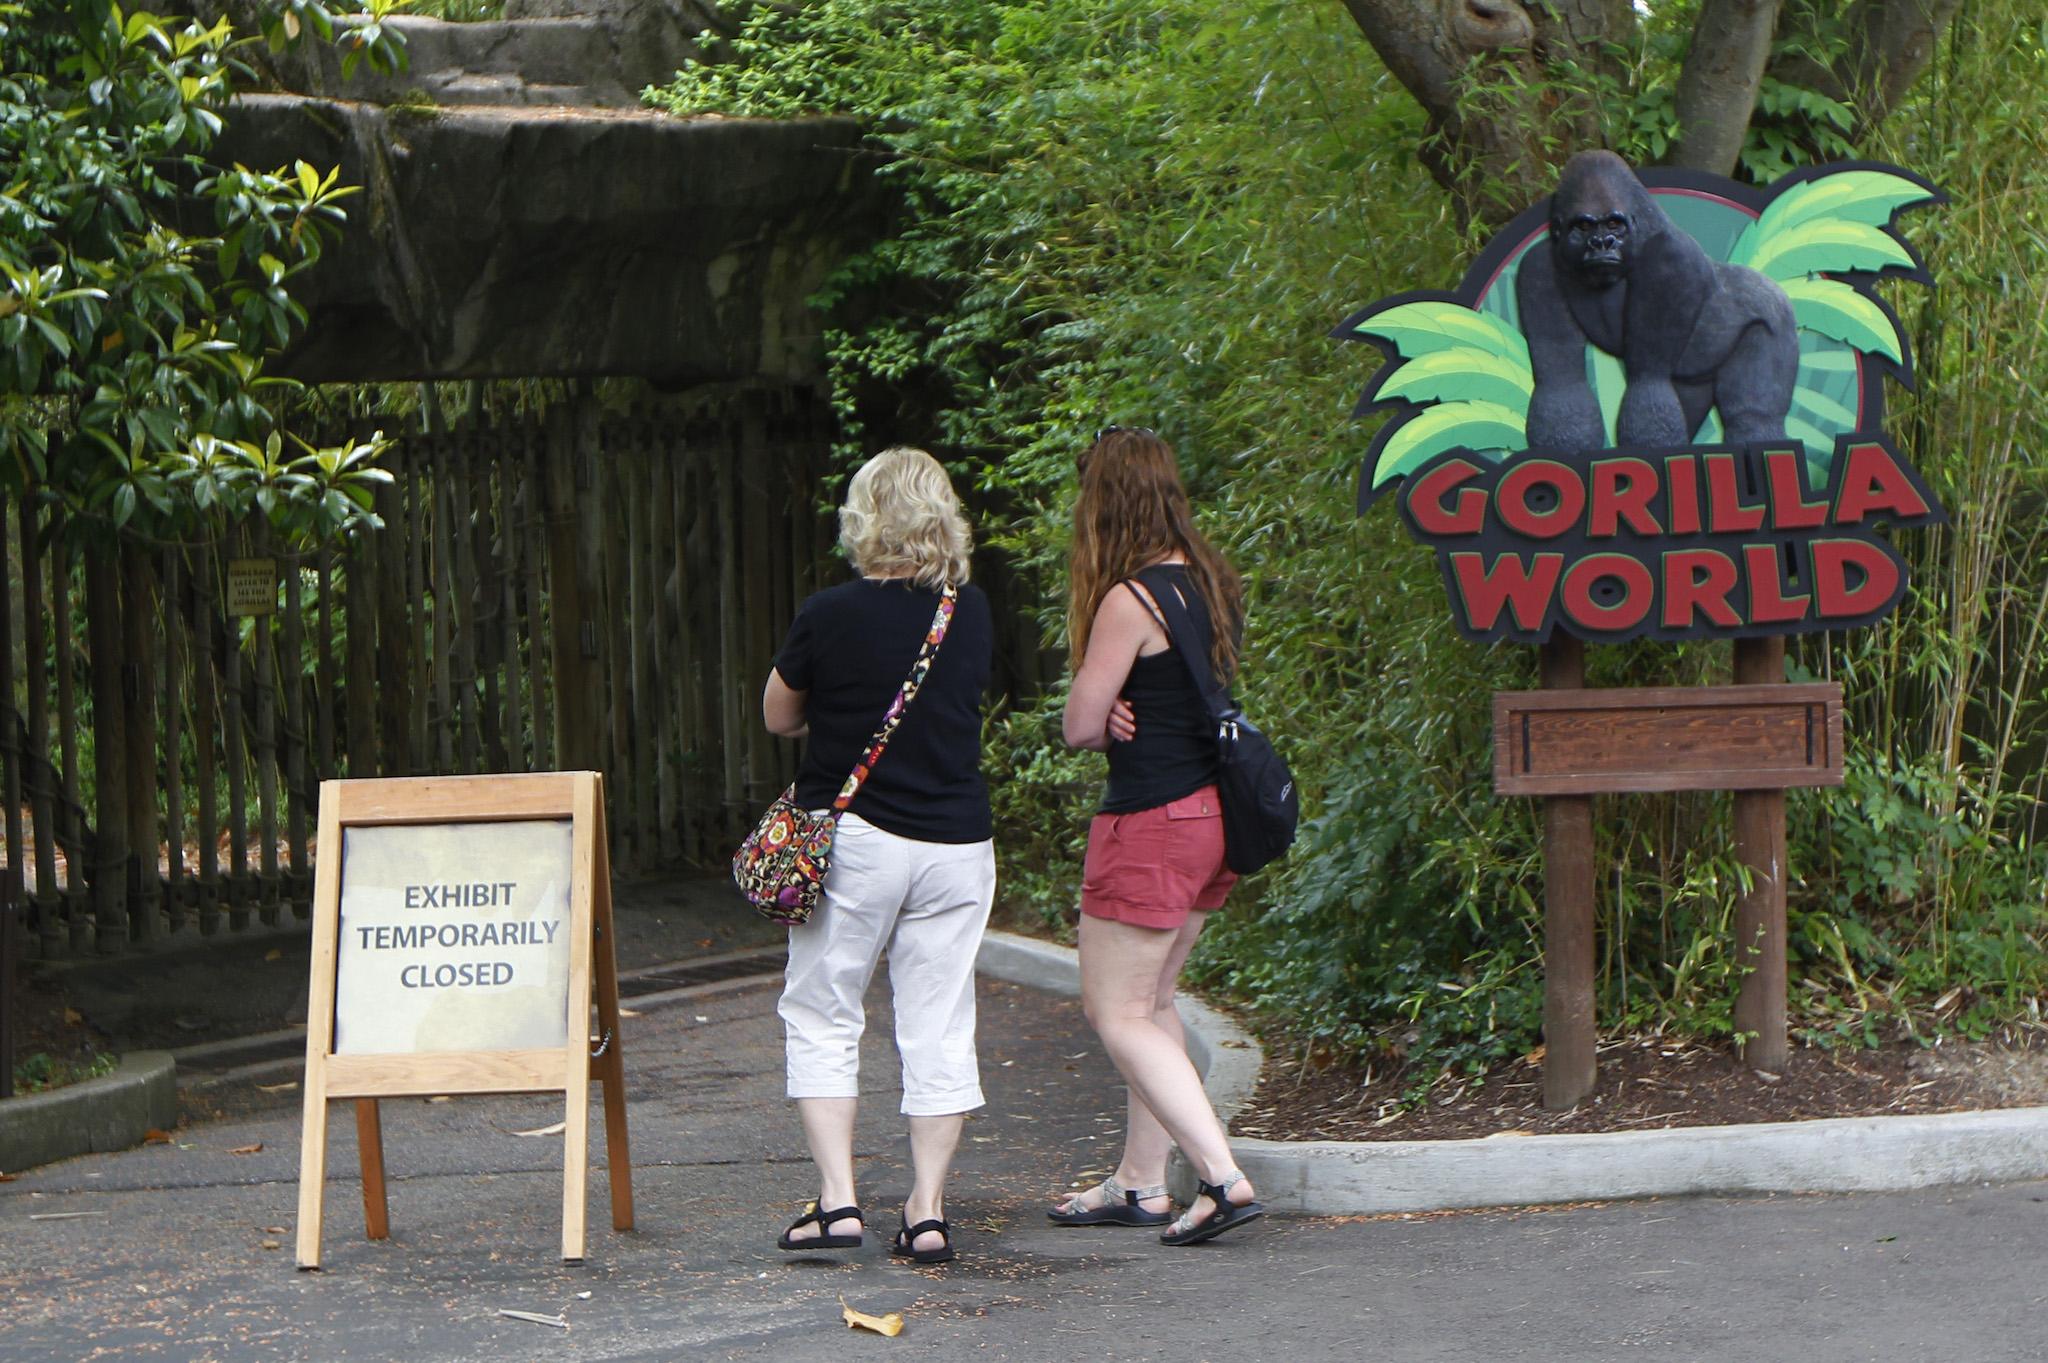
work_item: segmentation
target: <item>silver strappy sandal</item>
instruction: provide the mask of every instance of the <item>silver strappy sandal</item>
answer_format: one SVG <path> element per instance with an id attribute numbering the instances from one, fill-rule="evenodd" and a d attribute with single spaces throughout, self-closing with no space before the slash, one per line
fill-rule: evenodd
<path id="1" fill-rule="evenodd" d="M 1058 1224 L 1074 1226 L 1113 1225 L 1144 1227 L 1165 1225 L 1172 1220 L 1170 1212 L 1146 1210 L 1141 1204 L 1146 1200 L 1166 1196 L 1167 1190 L 1164 1184 L 1127 1190 L 1111 1176 L 1098 1185 L 1106 1199 L 1099 1205 L 1084 1209 L 1070 1209 L 1092 1190 L 1084 1190 L 1068 1200 L 1070 1210 L 1048 1209 L 1048 1218 Z"/>

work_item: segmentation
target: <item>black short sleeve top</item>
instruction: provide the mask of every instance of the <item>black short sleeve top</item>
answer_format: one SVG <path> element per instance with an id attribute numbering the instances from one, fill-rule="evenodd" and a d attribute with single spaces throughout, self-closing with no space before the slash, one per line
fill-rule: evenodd
<path id="1" fill-rule="evenodd" d="M 807 809 L 830 806 L 904 682 L 939 605 L 940 592 L 910 582 L 861 578 L 815 593 L 801 606 L 774 665 L 788 687 L 805 693 L 809 733 L 796 782 L 796 800 Z M 990 838 L 992 820 L 980 766 L 982 703 L 992 668 L 993 631 L 990 607 L 981 589 L 966 583 L 927 679 L 849 810 L 890 833 L 922 841 L 959 844 Z"/>

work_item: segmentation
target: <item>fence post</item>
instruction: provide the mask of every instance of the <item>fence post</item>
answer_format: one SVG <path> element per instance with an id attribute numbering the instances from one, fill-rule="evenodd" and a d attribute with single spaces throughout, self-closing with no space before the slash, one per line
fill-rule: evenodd
<path id="1" fill-rule="evenodd" d="M 14 1015 L 16 1011 L 18 960 L 16 932 L 18 909 L 22 901 L 22 875 L 19 863 L 11 862 L 0 874 L 0 1100 L 13 1096 L 16 1047 Z"/>

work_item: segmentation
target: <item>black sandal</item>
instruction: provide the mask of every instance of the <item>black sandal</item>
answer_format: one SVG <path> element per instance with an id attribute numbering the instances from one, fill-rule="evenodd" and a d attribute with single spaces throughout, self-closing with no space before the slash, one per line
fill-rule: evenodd
<path id="1" fill-rule="evenodd" d="M 1191 1212 L 1185 1213 L 1159 1238 L 1164 1245 L 1177 1246 L 1196 1244 L 1261 1217 L 1266 1209 L 1256 1200 L 1240 1205 L 1230 1204 L 1227 1191 L 1245 1178 L 1241 1171 L 1234 1171 L 1219 1184 L 1198 1182 L 1199 1195 L 1207 1195 L 1212 1201 L 1212 1211 L 1197 1222 Z"/>
<path id="2" fill-rule="evenodd" d="M 807 1204 L 806 1212 L 789 1226 L 778 1239 L 777 1247 L 785 1251 L 802 1253 L 812 1250 L 858 1248 L 863 1244 L 864 1234 L 846 1235 L 829 1233 L 830 1223 L 849 1218 L 864 1222 L 863 1214 L 856 1205 L 829 1211 L 822 1211 L 817 1201 Z M 821 1232 L 818 1236 L 802 1239 L 792 1238 L 792 1232 L 809 1224 L 817 1224 Z"/>
<path id="3" fill-rule="evenodd" d="M 895 1241 L 889 1252 L 892 1257 L 907 1258 L 918 1264 L 932 1264 L 950 1261 L 955 1257 L 948 1224 L 944 1219 L 929 1219 L 912 1226 L 906 1223 L 896 1234 Z M 915 1249 L 912 1244 L 919 1235 L 934 1231 L 941 1235 L 944 1241 L 939 1247 L 928 1249 Z"/>

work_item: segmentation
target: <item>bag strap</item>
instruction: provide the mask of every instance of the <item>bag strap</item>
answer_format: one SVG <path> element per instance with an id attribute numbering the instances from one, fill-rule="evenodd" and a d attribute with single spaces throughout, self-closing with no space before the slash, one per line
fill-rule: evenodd
<path id="1" fill-rule="evenodd" d="M 869 744 L 833 802 L 832 813 L 834 821 L 848 808 L 886 747 L 908 707 L 916 697 L 928 674 L 933 661 L 948 631 L 958 598 L 958 587 L 949 582 L 942 587 L 940 603 L 909 672 Z"/>
<path id="2" fill-rule="evenodd" d="M 1198 632 L 1186 603 L 1167 569 L 1169 565 L 1156 564 L 1140 570 L 1134 576 L 1151 593 L 1174 650 L 1182 659 L 1213 720 L 1220 725 L 1238 715 L 1238 709 L 1227 689 L 1216 676 L 1210 658 L 1194 645 Z"/>

